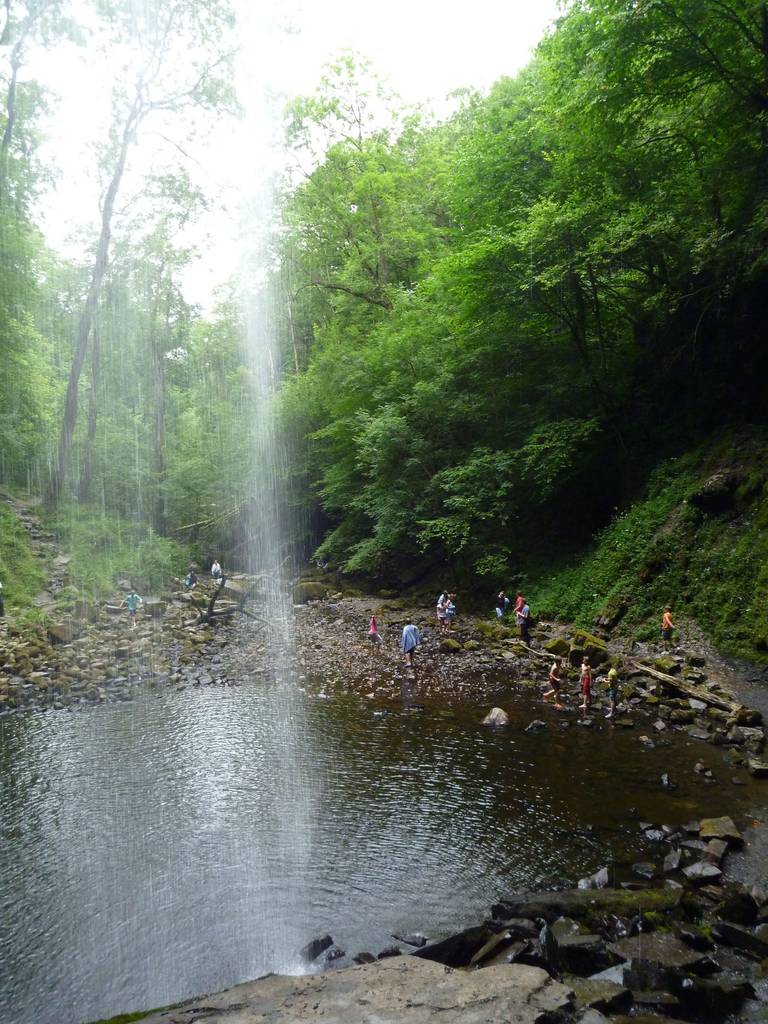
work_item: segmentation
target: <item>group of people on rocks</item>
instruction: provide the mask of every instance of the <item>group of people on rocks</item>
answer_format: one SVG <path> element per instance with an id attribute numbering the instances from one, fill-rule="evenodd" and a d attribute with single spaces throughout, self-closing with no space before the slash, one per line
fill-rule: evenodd
<path id="1" fill-rule="evenodd" d="M 562 710 L 561 693 L 563 682 L 564 664 L 562 658 L 556 657 L 553 662 L 548 677 L 549 689 L 542 695 L 545 701 L 553 698 L 555 710 Z M 589 711 L 592 705 L 593 689 L 593 670 L 588 657 L 584 656 L 581 664 L 580 675 L 580 692 L 582 700 L 579 710 Z M 615 713 L 618 700 L 619 676 L 616 667 L 612 666 L 607 673 L 608 691 L 610 706 L 605 718 L 612 718 Z"/>
<path id="2" fill-rule="evenodd" d="M 564 683 L 565 665 L 562 657 L 556 657 L 551 666 L 548 677 L 548 688 L 542 697 L 546 701 L 552 699 L 556 710 L 562 710 L 561 693 Z M 441 635 L 449 632 L 456 615 L 455 593 L 442 590 L 437 600 L 436 609 L 438 628 Z M 517 591 L 512 612 L 524 643 L 530 647 L 531 612 L 529 604 L 522 593 Z M 409 621 L 403 627 L 400 646 L 406 665 L 412 669 L 414 665 L 414 653 L 422 641 L 417 625 Z M 593 698 L 593 668 L 586 654 L 581 662 L 579 688 L 581 698 L 580 711 L 590 711 Z M 609 719 L 615 715 L 619 694 L 619 674 L 616 666 L 611 666 L 607 674 L 609 709 L 605 717 Z M 674 627 L 671 606 L 667 605 L 663 611 L 661 626 L 662 643 L 666 647 L 671 643 Z M 511 601 L 502 589 L 497 596 L 495 606 L 496 617 L 500 620 L 508 613 Z M 371 615 L 368 632 L 369 641 L 374 645 L 382 644 L 383 640 L 378 630 L 376 615 Z"/>
<path id="3" fill-rule="evenodd" d="M 137 626 L 137 612 L 144 602 L 142 598 L 133 587 L 118 607 L 127 609 L 131 626 L 134 630 Z M 215 557 L 211 566 L 210 575 L 213 582 L 220 587 L 226 580 L 219 562 Z M 183 580 L 184 590 L 188 592 L 196 589 L 198 582 L 198 576 L 194 569 L 191 565 Z"/>

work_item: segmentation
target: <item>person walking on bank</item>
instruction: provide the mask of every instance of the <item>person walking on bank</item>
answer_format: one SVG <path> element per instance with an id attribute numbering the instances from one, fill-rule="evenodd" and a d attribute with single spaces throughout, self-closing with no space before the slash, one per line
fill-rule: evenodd
<path id="1" fill-rule="evenodd" d="M 371 645 L 375 647 L 378 643 L 383 642 L 377 628 L 377 623 L 375 615 L 372 615 L 370 620 L 368 632 L 368 638 Z"/>
<path id="2" fill-rule="evenodd" d="M 521 638 L 526 645 L 530 646 L 531 639 L 530 636 L 530 608 L 527 602 L 524 601 L 520 608 L 516 613 L 516 622 L 519 627 Z"/>
<path id="3" fill-rule="evenodd" d="M 672 611 L 671 606 L 667 605 L 664 609 L 661 624 L 661 629 L 662 645 L 668 650 L 672 640 L 673 631 L 675 627 L 672 618 Z"/>
<path id="4" fill-rule="evenodd" d="M 609 689 L 608 693 L 610 704 L 609 710 L 605 717 L 609 719 L 613 717 L 616 711 L 618 692 L 619 679 L 617 669 L 612 666 L 609 671 L 607 677 Z"/>
<path id="5" fill-rule="evenodd" d="M 446 607 L 449 602 L 448 593 L 444 591 L 439 595 L 436 607 L 436 612 L 439 630 L 442 635 L 446 632 Z"/>
<path id="6" fill-rule="evenodd" d="M 455 592 L 448 595 L 445 607 L 445 618 L 446 632 L 450 633 L 452 625 L 456 617 Z"/>
<path id="7" fill-rule="evenodd" d="M 123 601 L 119 607 L 127 606 L 131 623 L 131 628 L 135 629 L 137 625 L 137 609 L 143 604 L 143 600 L 133 588 Z"/>
<path id="8" fill-rule="evenodd" d="M 582 696 L 582 703 L 580 706 L 580 710 L 588 711 L 591 705 L 592 695 L 592 670 L 588 659 L 585 655 L 581 667 L 580 688 Z"/>
<path id="9" fill-rule="evenodd" d="M 562 710 L 562 705 L 560 702 L 560 690 L 562 682 L 562 658 L 556 658 L 551 666 L 549 674 L 549 683 L 550 689 L 543 694 L 543 699 L 546 701 L 549 697 L 554 697 L 554 706 L 556 710 Z"/>
<path id="10" fill-rule="evenodd" d="M 503 618 L 507 611 L 510 603 L 510 599 L 506 595 L 504 590 L 499 592 L 496 601 L 495 610 L 497 618 L 500 620 Z"/>
<path id="11" fill-rule="evenodd" d="M 419 645 L 421 640 L 418 628 L 412 623 L 409 622 L 404 626 L 401 641 L 401 650 L 404 656 L 405 662 L 408 667 L 414 668 L 413 655 L 415 650 Z"/>

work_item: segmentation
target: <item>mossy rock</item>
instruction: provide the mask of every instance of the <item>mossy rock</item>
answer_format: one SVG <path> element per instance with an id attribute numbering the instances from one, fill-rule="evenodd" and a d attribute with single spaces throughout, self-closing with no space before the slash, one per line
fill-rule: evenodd
<path id="1" fill-rule="evenodd" d="M 477 631 L 486 638 L 491 640 L 500 641 L 517 636 L 517 630 L 512 629 L 497 622 L 491 622 L 481 621 L 476 624 Z"/>
<path id="2" fill-rule="evenodd" d="M 458 641 L 451 638 L 443 638 L 440 643 L 440 649 L 449 653 L 454 653 L 462 650 L 462 644 Z"/>
<path id="3" fill-rule="evenodd" d="M 558 657 L 567 657 L 570 650 L 570 644 L 565 638 L 554 638 L 544 643 L 544 650 Z"/>
<path id="4" fill-rule="evenodd" d="M 673 657 L 662 657 L 654 661 L 654 668 L 658 671 L 663 672 L 670 675 L 678 673 L 682 670 L 680 665 Z"/>
<path id="5" fill-rule="evenodd" d="M 578 630 L 573 634 L 572 641 L 572 648 L 581 648 L 589 659 L 590 663 L 593 667 L 602 663 L 608 659 L 608 652 L 606 642 L 590 633 L 582 630 Z"/>
<path id="6" fill-rule="evenodd" d="M 471 640 L 466 641 L 463 645 L 463 649 L 466 651 L 474 651 L 480 648 L 481 646 L 480 642 L 476 640 Z"/>
<path id="7" fill-rule="evenodd" d="M 293 604 L 304 604 L 312 600 L 323 600 L 327 597 L 328 591 L 327 585 L 319 582 L 307 581 L 300 581 L 293 586 Z"/>

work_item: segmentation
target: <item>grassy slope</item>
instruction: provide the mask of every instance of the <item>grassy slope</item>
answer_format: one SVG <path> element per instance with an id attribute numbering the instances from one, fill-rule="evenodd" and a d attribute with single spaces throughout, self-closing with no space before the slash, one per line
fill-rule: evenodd
<path id="1" fill-rule="evenodd" d="M 628 605 L 621 625 L 640 638 L 657 637 L 662 607 L 669 602 L 679 617 L 694 619 L 722 651 L 760 661 L 768 661 L 768 431 L 761 427 L 726 434 L 681 458 L 662 463 L 652 475 L 641 498 L 597 536 L 594 547 L 570 565 L 543 567 L 531 575 L 535 609 L 541 614 L 571 619 L 587 627 L 602 609 Z M 703 483 L 720 471 L 733 474 L 737 481 L 731 504 L 721 512 L 703 512 L 687 499 L 699 492 Z"/>
<path id="2" fill-rule="evenodd" d="M 33 553 L 30 547 L 28 535 L 20 523 L 15 513 L 0 499 L 0 580 L 3 584 L 3 595 L 7 611 L 20 609 L 29 607 L 33 598 L 45 585 L 45 576 L 40 562 Z"/>

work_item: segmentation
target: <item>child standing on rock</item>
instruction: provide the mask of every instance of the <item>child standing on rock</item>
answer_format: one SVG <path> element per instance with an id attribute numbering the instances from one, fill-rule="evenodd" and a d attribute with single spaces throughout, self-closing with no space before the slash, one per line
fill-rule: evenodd
<path id="1" fill-rule="evenodd" d="M 617 704 L 619 679 L 616 667 L 611 667 L 608 673 L 607 679 L 609 688 L 608 692 L 610 704 L 609 710 L 605 717 L 609 719 L 613 717 L 615 713 Z"/>
<path id="2" fill-rule="evenodd" d="M 581 667 L 580 688 L 582 696 L 582 703 L 579 709 L 586 711 L 590 709 L 592 697 L 592 671 L 588 657 L 584 656 Z"/>
<path id="3" fill-rule="evenodd" d="M 131 623 L 131 628 L 135 629 L 137 625 L 137 610 L 143 603 L 142 599 L 133 588 L 123 601 L 120 607 L 126 606 L 128 610 Z"/>
<path id="4" fill-rule="evenodd" d="M 668 650 L 671 643 L 673 631 L 675 627 L 672 618 L 672 610 L 670 605 L 664 607 L 662 618 L 661 627 L 662 646 Z"/>

